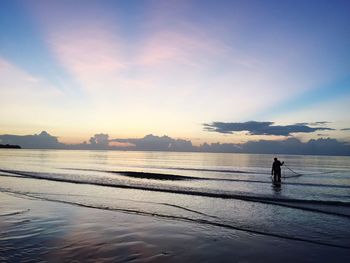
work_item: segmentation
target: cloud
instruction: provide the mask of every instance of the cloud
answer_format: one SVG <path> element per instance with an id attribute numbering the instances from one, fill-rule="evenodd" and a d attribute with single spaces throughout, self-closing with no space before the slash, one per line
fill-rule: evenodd
<path id="1" fill-rule="evenodd" d="M 45 41 L 50 51 L 58 63 L 71 79 L 74 87 L 92 97 L 103 97 L 106 92 L 110 92 L 120 86 L 118 75 L 125 67 L 123 63 L 121 46 L 124 39 L 115 32 L 119 32 L 119 24 L 115 17 L 119 17 L 116 10 L 105 9 L 98 3 L 94 1 L 84 1 L 84 5 L 80 1 L 66 3 L 61 1 L 53 2 L 40 1 L 31 4 L 29 8 L 41 29 Z"/>
<path id="2" fill-rule="evenodd" d="M 99 133 L 101 134 L 96 134 L 92 137 L 91 137 L 89 141 L 91 143 L 89 144 L 95 145 L 108 146 L 109 142 L 109 135 L 107 134 Z"/>
<path id="3" fill-rule="evenodd" d="M 316 125 L 314 126 L 319 125 L 323 125 L 331 123 L 328 121 L 317 121 L 319 122 L 313 122 L 308 124 L 311 125 Z"/>
<path id="4" fill-rule="evenodd" d="M 270 135 L 285 136 L 289 136 L 293 133 L 309 133 L 320 130 L 333 130 L 332 128 L 324 127 L 311 127 L 306 124 L 308 123 L 299 123 L 291 125 L 274 125 L 273 126 L 274 122 L 267 122 L 250 121 L 246 122 L 233 122 L 229 123 L 221 122 L 214 122 L 210 124 L 203 124 L 204 130 L 208 131 L 221 133 L 228 134 L 232 134 L 236 132 L 247 132 L 251 135 Z"/>
<path id="5" fill-rule="evenodd" d="M 219 56 L 224 56 L 229 49 L 223 44 L 212 39 L 208 39 L 202 36 L 195 30 L 192 32 L 183 32 L 164 30 L 150 35 L 146 41 L 140 57 L 138 59 L 137 63 L 146 67 L 159 65 L 163 67 L 167 63 L 191 66 L 198 66 L 213 57 Z"/>
<path id="6" fill-rule="evenodd" d="M 332 122 L 327 121 L 318 121 L 316 122 L 307 122 L 297 123 L 294 125 L 304 125 L 319 126 L 323 126 Z"/>
<path id="7" fill-rule="evenodd" d="M 250 153 L 273 154 L 294 154 L 317 155 L 335 155 L 350 156 L 350 145 L 345 142 L 341 142 L 335 139 L 329 138 L 320 138 L 316 140 L 312 139 L 307 142 L 302 142 L 298 139 L 294 138 L 289 138 L 277 141 L 269 140 L 250 141 L 241 144 L 227 143 L 205 143 L 199 146 L 193 146 L 191 140 L 176 139 L 166 136 L 162 136 L 148 135 L 142 138 L 138 138 L 120 139 L 122 138 L 109 139 L 108 134 L 96 134 L 90 138 L 90 143 L 72 144 L 65 144 L 58 141 L 57 137 L 51 135 L 44 131 L 39 134 L 21 136 L 15 135 L 0 135 L 0 144 L 12 144 L 19 145 L 23 148 L 54 149 L 72 149 L 95 150 L 128 150 L 151 151 L 167 151 L 190 152 L 212 152 L 235 153 Z"/>
<path id="8" fill-rule="evenodd" d="M 42 105 L 49 100 L 57 100 L 61 98 L 63 94 L 58 88 L 52 85 L 44 79 L 31 74 L 24 70 L 20 68 L 16 65 L 6 60 L 0 56 L 0 101 L 3 108 L 7 107 L 16 108 L 20 107 L 20 105 L 26 105 L 26 111 L 28 111 L 28 104 L 33 107 L 39 104 Z M 16 107 L 11 107 L 12 104 Z M 50 105 L 52 102 L 50 101 Z"/>
<path id="9" fill-rule="evenodd" d="M 238 144 L 222 143 L 204 144 L 199 147 L 200 151 L 209 152 L 241 153 L 275 154 L 290 154 L 313 155 L 329 155 L 350 156 L 350 147 L 347 143 L 338 141 L 336 139 L 326 138 L 321 138 L 316 140 L 312 139 L 305 143 L 295 138 L 289 138 L 279 141 L 266 140 L 250 141 L 242 144 Z"/>
<path id="10" fill-rule="evenodd" d="M 192 142 L 188 140 L 178 139 L 174 139 L 170 137 L 166 136 L 161 137 L 150 134 L 143 138 L 137 139 L 116 139 L 110 140 L 111 142 L 128 143 L 132 145 L 131 149 L 136 150 L 143 150 L 147 151 L 151 150 L 158 151 L 196 151 L 196 148 L 192 144 Z"/>
<path id="11" fill-rule="evenodd" d="M 71 98 L 69 97 L 61 90 L 46 79 L 25 70 L 18 65 L 4 59 L 0 56 L 0 103 L 1 107 L 0 114 L 0 130 L 4 131 L 8 129 L 13 130 L 13 127 L 18 130 L 22 127 L 29 129 L 35 127 L 51 127 L 57 125 L 58 115 L 62 116 L 63 112 L 67 110 L 66 106 L 71 102 Z M 65 120 L 67 116 L 60 118 Z"/>
<path id="12" fill-rule="evenodd" d="M 118 138 L 114 139 L 109 139 L 109 135 L 102 133 L 96 134 L 89 139 L 89 141 L 77 144 L 68 144 L 60 143 L 56 137 L 49 134 L 45 131 L 44 131 L 39 134 L 21 136 L 17 135 L 0 135 L 0 144 L 6 144 L 19 145 L 23 148 L 56 149 L 74 149 L 97 150 L 129 150 L 152 151 L 197 151 L 196 147 L 193 146 L 190 140 L 176 139 L 166 136 L 160 136 L 148 135 L 142 138 L 136 138 L 122 139 Z"/>
<path id="13" fill-rule="evenodd" d="M 0 135 L 0 143 L 3 144 L 19 145 L 23 148 L 27 148 L 48 149 L 46 148 L 60 149 L 65 148 L 66 145 L 58 141 L 57 137 L 53 136 L 52 136 L 45 131 L 43 131 L 39 134 L 29 135 L 19 136 L 21 135 Z"/>
<path id="14" fill-rule="evenodd" d="M 125 66 L 121 61 L 121 57 L 118 51 L 120 50 L 118 45 L 120 41 L 105 29 L 96 28 L 96 26 L 87 26 L 88 30 L 80 30 L 73 32 L 58 33 L 50 35 L 49 41 L 54 53 L 61 64 L 80 84 L 83 89 L 94 95 L 98 95 L 107 89 L 111 86 L 115 87 L 118 82 L 118 75 Z"/>

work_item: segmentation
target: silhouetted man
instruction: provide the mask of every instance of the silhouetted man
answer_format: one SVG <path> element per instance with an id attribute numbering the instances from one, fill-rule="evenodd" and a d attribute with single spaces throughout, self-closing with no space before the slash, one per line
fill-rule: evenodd
<path id="1" fill-rule="evenodd" d="M 284 163 L 285 162 L 281 162 L 276 158 L 274 158 L 274 163 L 273 161 L 271 175 L 274 175 L 274 182 L 281 182 L 281 167 Z"/>

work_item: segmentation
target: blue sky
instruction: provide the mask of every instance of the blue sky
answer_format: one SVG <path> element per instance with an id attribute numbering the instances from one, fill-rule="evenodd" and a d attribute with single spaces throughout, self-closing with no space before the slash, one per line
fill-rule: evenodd
<path id="1" fill-rule="evenodd" d="M 0 113 L 0 133 L 31 134 L 45 129 L 67 142 L 79 142 L 88 138 L 93 134 L 103 132 L 119 138 L 141 137 L 150 133 L 188 139 L 195 143 L 208 142 L 241 142 L 263 138 L 280 139 L 285 137 L 266 135 L 254 135 L 244 132 L 223 135 L 203 129 L 203 123 L 221 122 L 232 123 L 252 121 L 266 121 L 281 125 L 328 121 L 327 136 L 341 140 L 350 140 L 349 132 L 339 130 L 350 127 L 348 108 L 350 97 L 350 1 L 2 1 L 0 11 L 0 93 L 2 109 Z M 293 134 L 302 139 L 319 138 L 318 132 Z"/>

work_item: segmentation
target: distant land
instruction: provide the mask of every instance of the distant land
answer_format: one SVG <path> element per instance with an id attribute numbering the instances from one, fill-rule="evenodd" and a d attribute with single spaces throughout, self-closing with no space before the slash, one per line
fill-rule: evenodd
<path id="1" fill-rule="evenodd" d="M 16 145 L 4 144 L 6 145 L 0 144 L 0 148 L 4 148 L 15 149 L 20 149 L 22 148 L 18 145 Z"/>

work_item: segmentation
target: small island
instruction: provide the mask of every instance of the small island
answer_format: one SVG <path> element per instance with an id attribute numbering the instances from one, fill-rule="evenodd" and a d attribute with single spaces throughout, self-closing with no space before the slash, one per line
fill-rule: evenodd
<path id="1" fill-rule="evenodd" d="M 0 150 L 1 148 L 16 149 L 20 149 L 22 148 L 18 145 L 13 145 L 7 144 L 3 145 L 5 144 L 0 144 Z"/>

